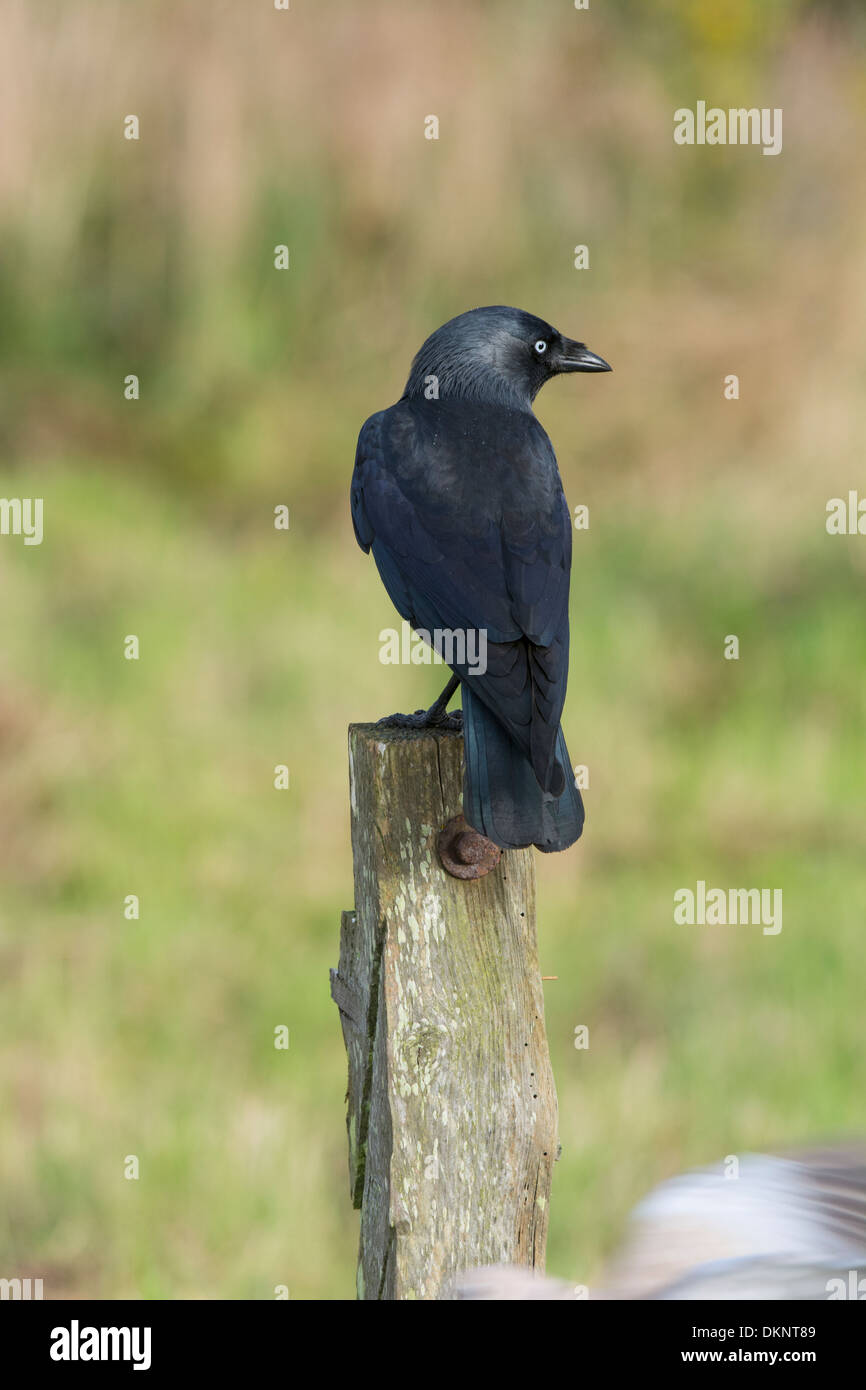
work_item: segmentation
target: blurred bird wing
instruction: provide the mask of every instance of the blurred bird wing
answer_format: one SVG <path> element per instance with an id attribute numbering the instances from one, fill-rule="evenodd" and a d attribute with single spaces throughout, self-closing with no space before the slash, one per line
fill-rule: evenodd
<path id="1" fill-rule="evenodd" d="M 679 1176 L 655 1188 L 632 1213 L 626 1240 L 600 1288 L 589 1296 L 605 1299 L 817 1301 L 860 1297 L 866 1280 L 866 1150 L 852 1145 L 784 1156 L 744 1155 L 731 1176 L 725 1176 L 721 1165 Z M 456 1283 L 458 1299 L 557 1299 L 577 1296 L 575 1286 L 536 1276 L 531 1271 L 512 1266 L 492 1266 L 462 1272 Z"/>
<path id="2" fill-rule="evenodd" d="M 721 1166 L 676 1177 L 654 1189 L 632 1213 L 625 1242 L 605 1278 L 607 1298 L 769 1297 L 826 1297 L 825 1282 L 859 1252 L 861 1268 L 866 1250 L 866 1155 L 859 1149 L 833 1149 L 784 1157 L 746 1154 L 740 1158 L 735 1176 L 726 1176 Z M 762 1283 L 777 1292 L 746 1293 L 741 1290 Z"/>
<path id="3" fill-rule="evenodd" d="M 574 1286 L 542 1275 L 535 1269 L 525 1266 L 500 1264 L 480 1267 L 462 1272 L 454 1281 L 454 1293 L 458 1301 L 540 1301 L 573 1300 L 578 1296 Z"/>
<path id="4" fill-rule="evenodd" d="M 842 1286 L 845 1298 L 850 1285 L 850 1273 L 853 1269 L 861 1276 L 866 1274 L 866 1246 L 850 1250 L 844 1257 L 807 1258 L 785 1255 L 757 1256 L 711 1262 L 693 1269 L 677 1281 L 649 1295 L 653 1300 L 666 1301 L 720 1300 L 729 1301 L 821 1301 L 829 1299 L 834 1290 Z"/>

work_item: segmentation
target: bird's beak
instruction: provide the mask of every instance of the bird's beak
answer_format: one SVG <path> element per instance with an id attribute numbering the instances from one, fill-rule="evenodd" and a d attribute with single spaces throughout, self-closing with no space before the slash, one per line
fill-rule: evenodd
<path id="1" fill-rule="evenodd" d="M 583 372 L 604 372 L 612 370 L 611 366 L 601 357 L 589 350 L 585 344 L 566 339 L 564 339 L 560 350 L 554 360 L 554 365 L 556 373 Z"/>

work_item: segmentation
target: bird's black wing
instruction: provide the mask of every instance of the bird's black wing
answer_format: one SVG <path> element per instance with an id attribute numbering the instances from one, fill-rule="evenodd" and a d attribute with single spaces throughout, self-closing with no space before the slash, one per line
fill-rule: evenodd
<path id="1" fill-rule="evenodd" d="M 389 595 L 402 616 L 417 629 L 486 632 L 487 670 L 471 675 L 467 663 L 451 662 L 453 668 L 495 715 L 529 759 L 541 787 L 558 795 L 564 775 L 554 756 L 568 673 L 568 596 L 571 550 L 571 525 L 552 448 L 536 417 L 517 410 L 490 410 L 463 402 L 405 400 L 368 420 L 360 433 L 352 486 L 352 514 L 359 545 L 372 552 Z"/>

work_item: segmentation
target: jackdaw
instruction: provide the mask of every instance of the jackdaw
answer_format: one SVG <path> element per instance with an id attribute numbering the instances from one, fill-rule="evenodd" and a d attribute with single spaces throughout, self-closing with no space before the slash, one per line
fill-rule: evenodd
<path id="1" fill-rule="evenodd" d="M 404 393 L 396 404 L 371 416 L 360 430 L 351 490 L 352 517 L 359 546 L 373 555 L 384 585 L 401 616 L 418 632 L 443 635 L 436 644 L 455 674 L 431 709 L 379 721 L 409 727 L 456 725 L 458 717 L 446 714 L 447 702 L 461 684 L 465 757 L 463 811 L 469 825 L 504 849 L 535 845 L 544 852 L 564 850 L 579 838 L 585 817 L 560 724 L 567 683 L 569 644 L 568 602 L 572 527 L 552 444 L 532 411 L 533 400 L 547 379 L 569 372 L 609 372 L 609 363 L 539 318 L 511 307 L 490 306 L 463 313 L 432 333 L 415 357 Z M 475 635 L 474 662 L 453 635 Z"/>

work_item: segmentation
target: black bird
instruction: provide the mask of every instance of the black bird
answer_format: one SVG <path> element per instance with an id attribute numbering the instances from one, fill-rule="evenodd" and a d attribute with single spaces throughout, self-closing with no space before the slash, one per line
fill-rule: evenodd
<path id="1" fill-rule="evenodd" d="M 610 371 L 603 359 L 531 314 L 502 305 L 462 313 L 431 334 L 415 357 L 403 396 L 395 405 L 370 417 L 360 431 L 351 492 L 352 517 L 359 546 L 372 553 L 385 586 L 400 615 L 415 629 L 430 633 L 480 634 L 486 645 L 486 670 L 461 658 L 459 643 L 448 657 L 454 676 L 430 710 L 380 721 L 412 727 L 453 723 L 445 708 L 460 683 L 462 687 L 465 758 L 463 809 L 468 824 L 504 849 L 534 844 L 544 852 L 563 850 L 579 838 L 585 816 L 560 725 L 567 683 L 569 638 L 568 605 L 572 526 L 551 442 L 532 411 L 533 400 L 547 379 L 564 373 Z"/>

